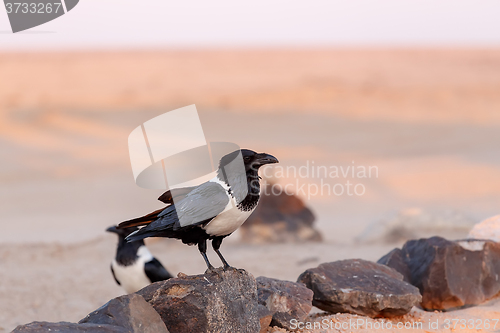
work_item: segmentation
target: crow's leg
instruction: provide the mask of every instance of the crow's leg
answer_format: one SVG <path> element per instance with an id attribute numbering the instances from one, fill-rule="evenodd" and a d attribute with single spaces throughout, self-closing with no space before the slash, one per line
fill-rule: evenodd
<path id="1" fill-rule="evenodd" d="M 212 244 L 213 248 L 217 254 L 220 258 L 224 266 L 224 269 L 232 268 L 227 262 L 219 250 L 220 247 L 223 239 L 223 237 L 217 237 L 213 239 Z"/>
<path id="2" fill-rule="evenodd" d="M 206 248 L 207 248 L 206 244 L 206 240 L 205 240 L 198 242 L 198 248 L 205 261 L 208 268 L 207 271 L 211 271 L 215 269 L 209 261 L 207 256 L 206 253 Z"/>

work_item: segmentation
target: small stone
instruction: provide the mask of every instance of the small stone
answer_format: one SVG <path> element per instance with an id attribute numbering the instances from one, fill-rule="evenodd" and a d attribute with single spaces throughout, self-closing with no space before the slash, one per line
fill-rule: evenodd
<path id="1" fill-rule="evenodd" d="M 417 288 L 403 281 L 403 276 L 395 270 L 383 265 L 359 259 L 351 259 L 322 264 L 315 268 L 307 270 L 299 276 L 298 281 L 303 283 L 314 292 L 313 305 L 323 310 L 333 313 L 343 312 L 375 317 L 382 316 L 389 317 L 398 316 L 408 313 L 412 307 L 419 304 L 421 297 Z"/>
<path id="2" fill-rule="evenodd" d="M 46 322 L 34 322 L 27 324 L 18 326 L 17 328 L 12 331 L 12 333 L 43 333 L 47 332 L 68 333 L 114 333 L 130 333 L 130 331 L 122 327 L 110 325 L 94 324 L 80 324 L 65 322 L 52 323 Z"/>
<path id="3" fill-rule="evenodd" d="M 144 298 L 136 294 L 129 294 L 113 299 L 97 310 L 91 313 L 78 323 L 83 324 L 88 323 L 120 326 L 128 330 L 128 332 L 147 333 L 168 333 L 166 327 L 158 313 L 154 309 Z"/>
<path id="4" fill-rule="evenodd" d="M 312 307 L 313 292 L 303 284 L 264 277 L 257 277 L 257 283 L 259 303 L 267 307 L 272 312 L 272 320 L 271 325 L 291 330 L 290 320 L 294 319 L 303 322 L 308 315 Z"/>

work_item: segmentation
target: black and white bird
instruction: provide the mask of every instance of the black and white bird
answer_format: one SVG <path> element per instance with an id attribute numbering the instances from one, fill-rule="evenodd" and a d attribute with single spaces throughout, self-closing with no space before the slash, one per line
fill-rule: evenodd
<path id="1" fill-rule="evenodd" d="M 108 232 L 116 233 L 119 238 L 116 254 L 114 259 L 111 264 L 111 272 L 116 282 L 124 288 L 127 293 L 133 293 L 145 287 L 154 282 L 170 279 L 172 276 L 150 252 L 145 245 L 143 240 L 128 242 L 124 239 L 131 233 L 139 229 L 135 227 L 122 229 L 117 229 L 116 225 L 107 229 Z"/>
<path id="2" fill-rule="evenodd" d="M 221 260 L 225 269 L 231 267 L 219 251 L 223 239 L 231 234 L 241 226 L 254 210 L 258 203 L 260 195 L 260 178 L 258 174 L 258 169 L 264 165 L 279 162 L 274 156 L 264 153 L 259 153 L 246 149 L 242 149 L 226 155 L 220 159 L 216 177 L 196 187 L 179 188 L 168 191 L 157 199 L 169 205 L 165 208 L 158 210 L 142 217 L 120 223 L 118 228 L 125 228 L 146 225 L 143 228 L 129 235 L 126 239 L 132 242 L 149 237 L 163 237 L 180 239 L 184 243 L 190 245 L 197 245 L 200 252 L 204 259 L 209 271 L 214 269 L 206 256 L 207 240 L 212 240 L 213 248 Z M 234 170 L 230 167 L 237 156 L 243 161 L 244 171 Z"/>

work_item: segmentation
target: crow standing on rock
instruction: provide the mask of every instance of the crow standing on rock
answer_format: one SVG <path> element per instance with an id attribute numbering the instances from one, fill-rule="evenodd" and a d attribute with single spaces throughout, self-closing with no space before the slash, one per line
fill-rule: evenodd
<path id="1" fill-rule="evenodd" d="M 258 203 L 260 195 L 260 178 L 258 174 L 259 168 L 264 165 L 279 162 L 274 156 L 264 153 L 259 153 L 246 149 L 241 149 L 222 157 L 219 164 L 216 177 L 198 186 L 173 189 L 166 192 L 157 199 L 169 205 L 165 208 L 155 211 L 142 217 L 120 223 L 117 229 L 141 226 L 146 226 L 128 235 L 126 240 L 131 242 L 141 240 L 148 237 L 163 237 L 180 239 L 184 243 L 190 245 L 197 244 L 199 250 L 205 261 L 209 271 L 214 269 L 206 254 L 206 241 L 211 239 L 213 248 L 220 258 L 226 270 L 231 267 L 224 258 L 219 250 L 223 239 L 228 236 L 241 226 L 254 210 Z M 235 168 L 233 162 L 239 158 L 243 160 L 244 171 Z"/>
<path id="2" fill-rule="evenodd" d="M 116 282 L 124 288 L 127 293 L 133 293 L 145 287 L 154 282 L 166 280 L 173 277 L 162 265 L 156 258 L 154 258 L 145 245 L 143 240 L 131 242 L 125 241 L 125 237 L 139 228 L 135 227 L 122 229 L 117 229 L 115 225 L 107 229 L 106 231 L 118 234 L 119 240 L 115 258 L 112 262 L 111 269 L 112 274 Z"/>

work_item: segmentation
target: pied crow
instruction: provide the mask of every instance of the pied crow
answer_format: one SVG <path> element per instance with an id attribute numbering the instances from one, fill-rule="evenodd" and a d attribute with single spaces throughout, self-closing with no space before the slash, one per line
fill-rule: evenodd
<path id="1" fill-rule="evenodd" d="M 119 238 L 116 254 L 114 259 L 111 264 L 111 272 L 116 282 L 124 288 L 127 293 L 133 293 L 145 287 L 154 282 L 165 280 L 172 278 L 170 274 L 155 257 L 154 258 L 145 245 L 143 240 L 139 240 L 131 242 L 125 241 L 125 237 L 139 228 L 135 227 L 122 229 L 117 229 L 115 225 L 107 229 L 108 232 L 116 233 Z"/>
<path id="2" fill-rule="evenodd" d="M 170 206 L 160 209 L 142 217 L 120 223 L 118 228 L 125 228 L 145 225 L 141 229 L 129 235 L 126 239 L 131 242 L 141 240 L 148 237 L 163 237 L 180 239 L 184 243 L 190 245 L 197 245 L 200 252 L 204 259 L 209 271 L 214 269 L 206 254 L 206 240 L 212 240 L 212 246 L 222 262 L 225 270 L 231 267 L 224 258 L 219 250 L 223 239 L 231 234 L 242 225 L 257 206 L 260 195 L 260 178 L 258 174 L 259 168 L 264 165 L 279 162 L 274 156 L 264 153 L 259 153 L 246 149 L 241 149 L 221 157 L 215 178 L 198 186 L 173 189 L 162 194 L 158 199 Z M 242 172 L 233 170 L 231 166 L 236 157 L 242 159 Z"/>

